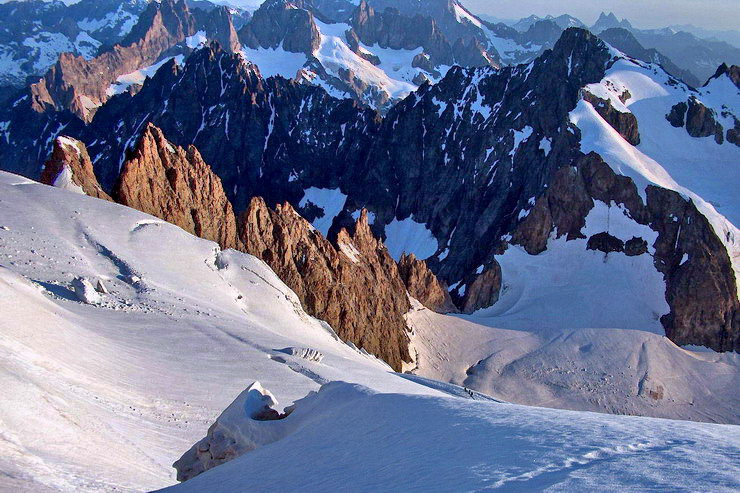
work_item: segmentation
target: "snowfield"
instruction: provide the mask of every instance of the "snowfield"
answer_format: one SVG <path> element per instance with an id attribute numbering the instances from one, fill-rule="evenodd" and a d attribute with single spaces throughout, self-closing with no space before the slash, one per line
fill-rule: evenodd
<path id="1" fill-rule="evenodd" d="M 644 418 L 633 418 L 535 408 L 458 398 L 379 393 L 358 385 L 333 382 L 298 404 L 296 411 L 283 421 L 295 428 L 288 436 L 202 474 L 168 491 L 227 493 L 254 491 L 485 491 L 558 491 L 581 492 L 606 491 L 733 491 L 739 487 L 737 457 L 740 429 L 733 426 L 709 425 Z M 267 427 L 279 422 L 260 422 Z"/>
<path id="2" fill-rule="evenodd" d="M 200 437 L 215 418 L 251 382 L 258 379 L 288 404 L 332 380 L 347 380 L 385 391 L 438 393 L 392 374 L 387 365 L 340 342 L 327 325 L 304 314 L 296 297 L 261 260 L 233 251 L 220 252 L 216 244 L 193 237 L 181 229 L 131 209 L 40 184 L 0 171 L 0 384 L 5 396 L 0 402 L 0 485 L 13 484 L 13 489 L 83 491 L 144 491 L 175 483 L 171 464 Z M 103 281 L 110 292 L 98 306 L 80 303 L 72 289 L 72 281 L 79 276 Z M 292 346 L 319 350 L 324 356 L 321 364 L 283 351 Z"/>
<path id="3" fill-rule="evenodd" d="M 496 402 L 451 384 L 392 373 L 387 365 L 338 340 L 329 326 L 304 314 L 296 297 L 264 263 L 246 254 L 223 250 L 144 213 L 61 189 L 44 186 L 12 174 L 0 173 L 0 388 L 0 489 L 15 491 L 145 491 L 176 484 L 173 463 L 204 436 L 212 423 L 255 380 L 285 406 L 297 402 L 296 410 L 282 421 L 249 423 L 248 410 L 226 414 L 232 426 L 272 426 L 280 429 L 276 440 L 176 487 L 184 491 L 353 490 L 465 491 L 482 489 L 575 491 L 682 488 L 699 491 L 731 491 L 740 488 L 737 461 L 740 439 L 738 427 L 536 408 Z M 671 369 L 660 377 L 668 397 L 675 398 L 671 379 L 695 392 L 696 409 L 717 409 L 707 420 L 737 422 L 737 356 L 659 348 L 670 343 L 657 334 L 633 330 L 646 338 L 647 366 Z M 502 332 L 458 318 L 433 314 L 417 307 L 410 315 L 423 374 L 454 382 L 467 369 L 469 357 L 479 358 L 503 343 Z M 591 328 L 592 356 L 581 365 L 591 372 L 625 368 L 616 334 Z M 498 381 L 489 383 L 492 392 L 551 406 L 563 403 L 540 398 L 550 383 L 539 374 L 517 379 L 516 374 L 500 378 L 509 391 L 500 393 Z M 81 277 L 94 286 L 101 281 L 108 293 L 82 303 L 72 287 Z M 544 339 L 509 329 L 507 336 L 521 336 L 522 344 L 508 344 L 509 351 L 535 351 Z M 471 344 L 490 343 L 461 356 L 455 353 L 465 337 Z M 652 372 L 643 392 L 657 391 Z M 432 351 L 439 352 L 438 371 L 430 366 Z M 460 356 L 458 369 L 439 363 Z M 625 352 L 634 351 L 635 339 L 625 338 Z M 529 366 L 545 370 L 544 360 Z"/>

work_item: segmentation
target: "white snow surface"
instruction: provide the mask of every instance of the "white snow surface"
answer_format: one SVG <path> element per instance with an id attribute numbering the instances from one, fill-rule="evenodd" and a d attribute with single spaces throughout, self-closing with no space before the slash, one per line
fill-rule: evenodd
<path id="1" fill-rule="evenodd" d="M 339 341 L 327 325 L 305 314 L 297 298 L 264 263 L 251 256 L 232 251 L 221 252 L 215 243 L 202 240 L 148 215 L 114 204 L 41 184 L 0 171 L 0 379 L 0 484 L 15 491 L 147 491 L 175 483 L 172 463 L 199 438 L 228 404 L 251 382 L 258 380 L 288 404 L 327 382 L 342 379 L 389 392 L 440 393 L 397 376 L 383 363 Z M 72 288 L 73 279 L 103 280 L 109 292 L 95 305 L 80 303 Z M 321 363 L 283 352 L 288 347 L 313 349 L 324 355 Z"/>
<path id="2" fill-rule="evenodd" d="M 242 411 L 236 418 L 251 431 L 261 429 L 260 439 L 270 431 L 279 438 L 167 491 L 226 493 L 254 491 L 472 491 L 654 491 L 678 489 L 689 491 L 732 491 L 739 487 L 736 459 L 740 428 L 734 426 L 710 425 L 535 408 L 462 398 L 380 393 L 362 386 L 335 381 L 298 403 L 295 411 L 284 420 L 259 423 L 248 420 Z"/>
<path id="3" fill-rule="evenodd" d="M 395 219 L 385 227 L 386 238 L 385 245 L 394 259 L 399 260 L 403 253 L 411 254 L 412 253 L 418 258 L 422 260 L 429 258 L 436 253 L 439 248 L 438 242 L 432 233 L 425 224 L 415 221 L 413 215 L 403 220 Z"/>
<path id="4" fill-rule="evenodd" d="M 264 48 L 254 49 L 244 46 L 242 48 L 242 56 L 247 60 L 257 65 L 262 76 L 266 78 L 278 75 L 288 79 L 294 79 L 307 61 L 306 55 L 302 53 L 296 53 L 285 51 L 281 46 L 275 49 L 266 49 Z"/>
<path id="5" fill-rule="evenodd" d="M 314 204 L 324 211 L 324 215 L 314 220 L 311 224 L 326 237 L 335 217 L 343 210 L 347 199 L 347 195 L 342 193 L 340 189 L 323 189 L 312 187 L 304 191 L 304 195 L 298 206 L 302 208 L 307 206 L 309 202 Z"/>
<path id="6" fill-rule="evenodd" d="M 363 53 L 375 55 L 379 58 L 380 64 L 376 66 L 352 51 L 347 43 L 345 33 L 351 26 L 342 23 L 328 24 L 316 20 L 321 36 L 321 43 L 314 55 L 330 75 L 338 76 L 340 70 L 351 70 L 356 77 L 383 93 L 391 100 L 400 100 L 418 88 L 412 79 L 422 71 L 412 67 L 413 58 L 422 52 L 422 48 L 411 50 L 395 50 L 361 44 L 360 49 Z M 285 51 L 281 45 L 277 49 L 261 48 L 253 49 L 245 46 L 241 51 L 244 58 L 256 64 L 264 77 L 279 76 L 290 79 L 300 77 L 323 87 L 332 95 L 339 98 L 349 98 L 349 94 L 345 93 L 305 68 L 308 58 L 304 53 L 296 53 Z M 440 67 L 440 76 L 444 76 L 449 67 Z M 366 102 L 372 105 L 377 102 L 371 98 L 367 98 Z M 426 74 L 431 79 L 435 78 L 430 74 Z"/>
<path id="7" fill-rule="evenodd" d="M 567 327 L 556 329 L 542 328 L 521 318 L 516 310 L 493 317 L 468 317 L 441 315 L 428 310 L 417 302 L 407 318 L 413 330 L 412 343 L 418 356 L 415 374 L 468 387 L 498 399 L 519 404 L 615 414 L 639 415 L 675 419 L 740 424 L 740 356 L 735 353 L 716 353 L 705 348 L 680 348 L 664 336 L 653 331 L 636 329 Z M 556 317 L 561 306 L 552 308 L 551 314 Z"/>

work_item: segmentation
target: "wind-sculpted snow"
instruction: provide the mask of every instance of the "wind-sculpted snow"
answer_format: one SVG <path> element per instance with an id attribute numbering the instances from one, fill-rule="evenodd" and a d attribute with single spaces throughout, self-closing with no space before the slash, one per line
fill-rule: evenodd
<path id="1" fill-rule="evenodd" d="M 0 378 L 5 396 L 0 402 L 0 468 L 4 486 L 24 490 L 98 491 L 103 490 L 144 491 L 174 483 L 173 461 L 203 434 L 206 427 L 249 382 L 258 379 L 289 403 L 328 381 L 345 379 L 387 391 L 436 392 L 394 376 L 386 364 L 341 342 L 329 326 L 305 314 L 298 299 L 261 260 L 232 250 L 221 251 L 215 243 L 195 238 L 179 228 L 123 206 L 35 183 L 0 171 Z M 99 293 L 99 302 L 92 306 L 78 301 L 72 282 L 82 276 L 94 286 L 101 280 L 110 294 Z M 321 362 L 286 353 L 284 348 L 310 348 L 325 356 Z"/>
<path id="2" fill-rule="evenodd" d="M 166 492 L 232 492 L 262 490 L 327 490 L 377 491 L 391 489 L 411 491 L 481 491 L 489 489 L 507 491 L 540 491 L 548 489 L 570 491 L 608 491 L 672 489 L 678 484 L 689 491 L 732 491 L 739 486 L 734 462 L 740 435 L 736 427 L 549 410 L 470 399 L 417 396 L 377 393 L 365 387 L 334 381 L 321 387 L 318 393 L 296 402 L 295 410 L 281 421 L 256 422 L 242 413 L 228 413 L 230 429 L 246 429 L 264 436 L 271 433 L 277 440 L 212 469 Z"/>
<path id="3" fill-rule="evenodd" d="M 561 245 L 553 245 L 553 251 L 523 259 L 525 252 L 506 253 L 524 261 L 517 265 L 516 274 L 549 272 L 561 284 L 558 288 L 538 290 L 525 283 L 524 277 L 511 279 L 502 296 L 499 306 L 468 316 L 449 316 L 437 314 L 417 304 L 406 317 L 413 330 L 412 343 L 417 355 L 417 375 L 465 386 L 502 400 L 520 404 L 616 414 L 640 415 L 675 419 L 740 424 L 740 394 L 737 383 L 740 379 L 740 359 L 736 353 L 717 353 L 701 348 L 681 348 L 661 334 L 659 321 L 636 321 L 637 328 L 617 329 L 619 313 L 609 307 L 629 306 L 630 300 L 615 300 L 614 304 L 591 300 L 573 304 L 572 311 L 599 312 L 603 315 L 603 326 L 581 326 L 569 311 L 575 298 L 564 283 L 568 274 L 554 264 L 547 268 L 548 258 L 568 251 Z M 576 322 L 571 326 L 559 327 L 557 317 L 570 317 Z M 603 260 L 604 255 L 596 252 L 590 267 Z M 533 285 L 545 285 L 553 280 L 534 278 Z M 507 269 L 510 259 L 505 256 L 503 268 Z M 589 285 L 597 297 L 600 289 Z M 544 310 L 548 306 L 559 306 L 558 310 Z"/>

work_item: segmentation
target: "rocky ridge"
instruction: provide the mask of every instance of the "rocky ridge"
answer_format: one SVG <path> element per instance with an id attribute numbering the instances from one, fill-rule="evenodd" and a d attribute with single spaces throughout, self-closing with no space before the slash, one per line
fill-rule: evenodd
<path id="1" fill-rule="evenodd" d="M 498 299 L 505 275 L 495 257 L 504 253 L 513 241 L 532 255 L 545 250 L 555 215 L 572 226 L 556 228 L 561 235 L 579 239 L 581 225 L 597 198 L 569 181 L 578 177 L 565 172 L 581 163 L 580 131 L 568 117 L 583 95 L 583 87 L 600 81 L 616 55 L 594 35 L 578 29 L 568 29 L 553 49 L 530 64 L 498 70 L 453 68 L 438 85 L 426 85 L 390 110 L 384 118 L 349 101 L 338 102 L 318 88 L 279 79 L 263 79 L 255 67 L 213 46 L 199 51 L 181 68 L 174 64 L 164 66 L 138 94 L 115 97 L 98 112 L 92 125 L 74 131 L 74 136 L 87 143 L 104 190 L 111 188 L 120 159 L 144 122 L 153 121 L 179 146 L 194 143 L 213 166 L 237 212 L 247 209 L 252 196 L 265 195 L 267 203 L 289 202 L 311 221 L 327 211 L 302 209 L 299 205 L 307 189 L 338 190 L 347 198 L 333 225 L 334 233 L 362 208 L 368 209 L 375 220 L 369 226 L 377 237 L 387 238 L 387 226 L 395 221 L 412 221 L 425 227 L 437 241 L 437 251 L 424 259 L 439 278 L 454 287 L 450 294 L 456 305 L 467 312 L 492 305 Z M 727 348 L 722 332 L 737 333 L 735 283 L 728 257 L 708 242 L 706 257 L 717 263 L 717 269 L 692 270 L 696 282 L 715 286 L 716 299 L 701 310 L 714 313 L 697 327 L 715 347 Z M 669 287 L 666 296 L 674 318 L 664 318 L 666 329 L 675 335 L 688 328 L 689 318 L 678 315 L 680 306 L 692 306 L 686 292 L 669 301 L 670 292 L 681 292 Z M 578 202 L 572 197 L 540 199 L 555 187 L 577 191 Z M 658 228 L 636 204 L 628 207 L 640 224 Z M 627 196 L 634 182 L 621 176 L 615 194 Z M 644 239 L 635 238 L 628 251 L 645 255 Z M 714 235 L 714 231 L 695 231 L 694 235 Z M 671 272 L 665 272 L 667 286 L 671 286 Z"/>
<path id="2" fill-rule="evenodd" d="M 41 182 L 58 187 L 57 177 L 65 165 L 73 170 L 73 181 L 91 196 L 115 201 L 170 222 L 197 236 L 217 242 L 223 248 L 232 248 L 252 254 L 265 261 L 298 296 L 308 313 L 328 322 L 342 339 L 381 358 L 399 372 L 411 360 L 406 325 L 403 316 L 410 308 L 404 281 L 435 310 L 455 311 L 444 288 L 423 262 L 413 259 L 402 262 L 403 276 L 383 245 L 370 231 L 367 212 L 363 212 L 349 230 L 342 228 L 330 243 L 286 202 L 271 210 L 262 198 L 254 198 L 238 220 L 218 178 L 192 145 L 186 150 L 169 142 L 159 128 L 149 123 L 122 167 L 111 197 L 102 192 L 95 176 L 84 144 L 64 137 L 57 138 L 51 159 L 47 163 Z"/>
<path id="3" fill-rule="evenodd" d="M 148 123 L 137 145 L 123 166 L 113 191 L 113 196 L 117 202 L 168 221 L 195 235 L 218 243 L 223 248 L 238 248 L 236 221 L 232 207 L 225 194 L 220 180 L 203 160 L 198 150 L 192 145 L 186 149 L 169 143 L 160 129 Z"/>
<path id="4" fill-rule="evenodd" d="M 193 15 L 184 0 L 164 0 L 151 3 L 141 14 L 135 26 L 120 43 L 90 59 L 71 53 L 62 53 L 57 62 L 42 79 L 30 86 L 31 109 L 37 112 L 69 110 L 86 122 L 90 120 L 96 109 L 110 97 L 109 87 L 121 76 L 154 64 L 165 56 L 189 50 L 186 41 L 202 29 L 210 38 L 219 40 L 227 50 L 238 52 L 240 45 L 227 8 L 214 9 L 210 12 L 198 11 L 198 15 Z"/>

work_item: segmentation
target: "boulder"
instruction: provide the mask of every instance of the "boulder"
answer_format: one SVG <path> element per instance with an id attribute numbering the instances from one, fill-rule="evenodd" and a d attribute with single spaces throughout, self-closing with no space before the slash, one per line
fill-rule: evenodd
<path id="1" fill-rule="evenodd" d="M 72 282 L 72 287 L 78 299 L 82 302 L 88 304 L 98 304 L 101 300 L 99 293 L 95 289 L 88 279 L 77 277 Z"/>

